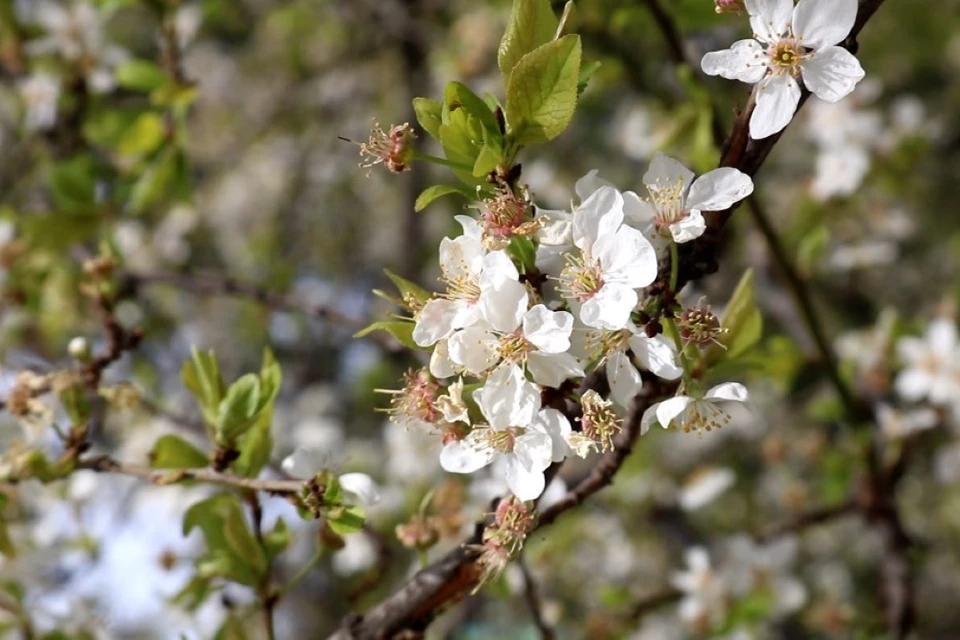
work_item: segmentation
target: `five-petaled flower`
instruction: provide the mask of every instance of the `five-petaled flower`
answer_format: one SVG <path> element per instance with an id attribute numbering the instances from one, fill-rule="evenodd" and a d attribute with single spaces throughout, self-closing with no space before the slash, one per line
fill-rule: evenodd
<path id="1" fill-rule="evenodd" d="M 733 403 L 745 403 L 748 399 L 747 389 L 740 383 L 723 383 L 712 388 L 701 397 L 694 397 L 686 395 L 679 395 L 653 405 L 646 410 L 641 420 L 641 434 L 646 433 L 652 425 L 658 422 L 666 429 L 675 422 L 684 432 L 695 431 L 699 433 L 719 428 L 730 422 L 730 415 L 727 409 Z"/>
<path id="2" fill-rule="evenodd" d="M 828 102 L 837 102 L 849 94 L 865 74 L 857 58 L 847 50 L 837 45 L 849 35 L 855 23 L 857 12 L 857 0 L 802 0 L 795 6 L 792 0 L 746 0 L 745 4 L 754 33 L 754 39 L 739 40 L 729 49 L 705 54 L 701 64 L 705 73 L 757 85 L 756 105 L 750 120 L 750 135 L 755 139 L 766 138 L 783 130 L 790 123 L 802 95 L 798 79 L 816 96 Z"/>

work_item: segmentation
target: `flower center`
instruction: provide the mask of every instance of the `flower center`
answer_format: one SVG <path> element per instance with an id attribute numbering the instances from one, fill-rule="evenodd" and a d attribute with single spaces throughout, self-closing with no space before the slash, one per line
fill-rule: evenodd
<path id="1" fill-rule="evenodd" d="M 629 346 L 629 340 L 633 334 L 628 330 L 618 330 L 616 331 L 600 331 L 590 332 L 587 337 L 586 344 L 588 351 L 592 356 L 601 360 L 614 353 L 626 351 Z"/>
<path id="2" fill-rule="evenodd" d="M 520 329 L 512 333 L 502 336 L 499 342 L 498 349 L 500 357 L 504 360 L 515 363 L 522 363 L 526 361 L 527 355 L 531 349 L 531 345 L 524 336 Z"/>
<path id="3" fill-rule="evenodd" d="M 795 77 L 799 75 L 800 71 L 800 63 L 803 57 L 802 47 L 795 38 L 785 38 L 769 46 L 767 53 L 770 58 L 772 72 L 776 75 L 790 74 Z"/>
<path id="4" fill-rule="evenodd" d="M 566 258 L 567 264 L 560 276 L 563 292 L 581 302 L 585 302 L 594 296 L 604 285 L 602 268 L 598 260 L 590 260 L 583 256 L 576 256 L 568 255 Z"/>
<path id="5" fill-rule="evenodd" d="M 590 390 L 581 397 L 582 415 L 580 421 L 583 435 L 593 441 L 601 453 L 613 449 L 613 437 L 622 430 L 622 421 L 612 408 L 612 402 L 601 397 L 596 391 Z"/>
<path id="6" fill-rule="evenodd" d="M 457 276 L 443 279 L 447 286 L 447 293 L 445 297 L 454 300 L 463 300 L 471 302 L 477 302 L 481 295 L 481 291 L 478 279 L 474 277 L 466 276 Z"/>
<path id="7" fill-rule="evenodd" d="M 506 429 L 502 429 L 484 428 L 483 441 L 486 446 L 500 453 L 513 453 L 517 438 L 524 432 L 524 428 L 514 427 Z"/>
<path id="8" fill-rule="evenodd" d="M 652 204 L 656 212 L 654 219 L 654 224 L 658 232 L 666 233 L 670 226 L 684 219 L 689 215 L 689 211 L 684 208 L 684 186 L 682 180 L 676 179 L 672 181 L 659 180 L 654 184 L 648 186 Z"/>
<path id="9" fill-rule="evenodd" d="M 681 425 L 684 432 L 696 431 L 699 433 L 721 428 L 731 421 L 730 415 L 726 412 L 711 402 L 705 401 L 698 401 L 691 404 L 687 410 Z"/>
<path id="10" fill-rule="evenodd" d="M 436 422 L 440 417 L 436 404 L 440 389 L 439 385 L 434 381 L 426 371 L 422 370 L 411 370 L 404 374 L 404 388 L 400 390 L 390 390 L 378 389 L 377 391 L 393 395 L 390 408 L 386 410 L 394 422 L 405 425 L 412 419 L 430 423 Z"/>

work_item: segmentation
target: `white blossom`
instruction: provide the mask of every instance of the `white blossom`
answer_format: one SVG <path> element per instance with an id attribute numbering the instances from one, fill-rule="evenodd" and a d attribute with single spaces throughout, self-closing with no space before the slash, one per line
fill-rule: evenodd
<path id="1" fill-rule="evenodd" d="M 638 230 L 623 224 L 623 196 L 613 187 L 603 186 L 588 197 L 574 212 L 571 221 L 571 232 L 574 249 L 564 256 L 566 264 L 559 277 L 561 292 L 578 311 L 581 321 L 589 327 L 612 330 L 624 328 L 639 300 L 638 290 L 652 283 L 657 275 L 657 257 L 652 245 Z"/>
<path id="2" fill-rule="evenodd" d="M 457 216 L 464 228 L 464 234 L 454 239 L 444 238 L 440 246 L 440 265 L 447 288 L 446 295 L 429 301 L 417 315 L 413 338 L 419 346 L 427 347 L 447 338 L 457 329 L 468 327 L 483 319 L 495 328 L 508 326 L 518 310 L 526 310 L 527 290 L 520 284 L 518 271 L 505 251 L 486 252 L 482 244 L 481 231 L 475 220 L 465 216 Z"/>
<path id="3" fill-rule="evenodd" d="M 570 425 L 563 413 L 551 408 L 541 409 L 539 393 L 535 385 L 525 380 L 519 367 L 506 365 L 495 370 L 485 386 L 475 392 L 476 401 L 489 424 L 476 426 L 464 439 L 448 441 L 440 455 L 441 466 L 450 473 L 471 474 L 501 458 L 505 464 L 506 485 L 517 498 L 524 501 L 536 499 L 545 489 L 544 472 L 551 463 L 560 461 L 569 453 L 564 437 L 570 430 Z"/>
<path id="4" fill-rule="evenodd" d="M 707 228 L 702 212 L 724 210 L 753 193 L 754 186 L 751 178 L 737 169 L 726 167 L 713 170 L 696 179 L 695 174 L 676 160 L 658 152 L 653 159 L 643 181 L 650 196 L 649 200 L 642 199 L 633 192 L 624 193 L 624 209 L 628 222 L 646 232 L 647 236 L 664 235 L 670 237 L 677 243 L 684 243 L 700 237 Z"/>
<path id="5" fill-rule="evenodd" d="M 58 112 L 58 103 L 61 92 L 60 81 L 58 77 L 46 72 L 37 72 L 30 76 L 20 84 L 20 92 L 25 108 L 24 125 L 28 131 L 38 131 L 49 130 L 56 124 Z"/>
<path id="6" fill-rule="evenodd" d="M 631 351 L 645 369 L 663 379 L 674 380 L 683 375 L 683 368 L 679 365 L 677 351 L 672 341 L 662 334 L 650 338 L 630 322 L 626 328 L 616 331 L 606 331 L 594 332 L 588 337 L 588 341 L 603 363 L 610 386 L 612 399 L 622 407 L 628 407 L 642 384 L 640 372 L 627 351 Z"/>
<path id="7" fill-rule="evenodd" d="M 678 494 L 678 502 L 681 508 L 686 511 L 694 511 L 712 502 L 734 484 L 736 480 L 736 474 L 729 468 L 708 468 L 697 471 L 688 478 Z"/>
<path id="8" fill-rule="evenodd" d="M 722 427 L 731 420 L 727 408 L 732 403 L 745 403 L 748 398 L 747 389 L 740 383 L 723 383 L 712 388 L 702 397 L 693 397 L 685 395 L 679 395 L 653 405 L 646 410 L 641 421 L 641 434 L 646 433 L 653 424 L 659 422 L 663 428 L 667 428 L 675 422 L 681 430 L 702 432 Z"/>
<path id="9" fill-rule="evenodd" d="M 727 587 L 722 576 L 713 569 L 708 552 L 705 548 L 697 546 L 686 550 L 685 554 L 686 570 L 673 573 L 670 578 L 670 583 L 684 594 L 678 608 L 678 614 L 681 619 L 698 630 L 706 631 L 720 623 L 726 614 L 728 596 Z"/>
<path id="10" fill-rule="evenodd" d="M 959 391 L 957 374 L 958 345 L 956 324 L 949 318 L 937 318 L 930 322 L 925 336 L 921 338 L 906 336 L 899 339 L 896 345 L 897 354 L 906 367 L 897 375 L 894 386 L 896 391 L 905 401 L 916 401 L 926 399 L 935 404 L 945 404 L 955 400 Z"/>
<path id="11" fill-rule="evenodd" d="M 829 102 L 837 102 L 849 94 L 865 74 L 857 58 L 847 50 L 837 45 L 848 36 L 854 25 L 857 13 L 857 0 L 802 0 L 795 6 L 792 0 L 745 0 L 755 38 L 737 41 L 730 49 L 705 54 L 701 64 L 705 73 L 756 85 L 756 105 L 750 120 L 750 135 L 755 139 L 766 138 L 783 130 L 791 121 L 800 99 L 801 91 L 798 79 L 816 96 Z"/>

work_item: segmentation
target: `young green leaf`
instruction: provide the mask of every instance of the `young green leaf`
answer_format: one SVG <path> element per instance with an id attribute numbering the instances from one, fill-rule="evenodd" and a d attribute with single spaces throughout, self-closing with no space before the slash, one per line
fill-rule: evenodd
<path id="1" fill-rule="evenodd" d="M 213 351 L 201 352 L 196 347 L 192 347 L 192 359 L 184 363 L 181 375 L 184 384 L 198 400 L 205 419 L 208 424 L 213 425 L 216 421 L 220 403 L 224 392 L 224 383 L 220 374 L 218 362 Z"/>
<path id="2" fill-rule="evenodd" d="M 157 469 L 176 469 L 203 468 L 209 464 L 208 456 L 194 446 L 179 436 L 169 434 L 161 437 L 157 440 L 149 454 L 150 467 Z"/>
<path id="3" fill-rule="evenodd" d="M 170 77 L 160 66 L 153 62 L 140 59 L 134 59 L 121 64 L 116 70 L 117 84 L 123 88 L 135 91 L 149 92 L 171 81 Z"/>
<path id="4" fill-rule="evenodd" d="M 439 101 L 427 98 L 418 97 L 413 100 L 413 107 L 419 124 L 430 136 L 439 141 L 440 137 L 439 129 L 442 123 L 442 105 Z"/>
<path id="5" fill-rule="evenodd" d="M 412 335 L 415 324 L 409 321 L 379 321 L 373 323 L 355 334 L 355 338 L 363 337 L 370 334 L 374 331 L 381 330 L 388 332 L 402 344 L 412 349 L 423 349 L 414 342 Z"/>
<path id="6" fill-rule="evenodd" d="M 222 444 L 231 444 L 254 424 L 260 404 L 261 393 L 259 377 L 254 374 L 246 374 L 231 385 L 220 404 L 216 424 L 216 434 L 218 442 Z"/>
<path id="7" fill-rule="evenodd" d="M 337 509 L 337 518 L 332 518 L 328 517 L 327 522 L 331 529 L 338 535 L 347 535 L 362 530 L 365 520 L 365 512 L 361 507 L 354 505 L 349 506 Z"/>
<path id="8" fill-rule="evenodd" d="M 554 13 L 549 0 L 514 0 L 510 20 L 499 47 L 498 56 L 498 64 L 504 77 L 508 78 L 516 65 L 523 56 L 554 39 L 558 28 L 559 22 Z"/>
<path id="9" fill-rule="evenodd" d="M 525 145 L 541 143 L 554 139 L 568 127 L 576 108 L 581 54 L 580 36 L 570 35 L 542 46 L 522 58 L 511 72 L 507 86 L 507 117 L 514 144 Z"/>
<path id="10" fill-rule="evenodd" d="M 397 289 L 403 299 L 411 297 L 417 301 L 425 303 L 432 297 L 431 293 L 417 284 L 402 277 L 394 273 L 388 269 L 384 269 L 384 273 L 391 281 Z"/>
<path id="11" fill-rule="evenodd" d="M 475 197 L 475 193 L 472 189 L 458 185 L 434 185 L 427 188 L 419 195 L 415 203 L 415 211 L 420 212 L 438 198 L 451 194 L 458 194 L 462 195 L 468 199 Z"/>
<path id="12" fill-rule="evenodd" d="M 762 338 L 763 324 L 762 314 L 756 304 L 754 290 L 754 274 L 752 269 L 748 269 L 741 278 L 721 318 L 721 325 L 726 331 L 717 338 L 721 345 L 712 345 L 702 356 L 702 366 L 707 367 L 722 360 L 731 360 L 744 353 L 756 344 Z"/>

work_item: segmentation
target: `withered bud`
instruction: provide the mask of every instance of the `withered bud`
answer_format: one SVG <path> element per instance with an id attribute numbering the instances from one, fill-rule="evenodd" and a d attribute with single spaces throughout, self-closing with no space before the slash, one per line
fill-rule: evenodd
<path id="1" fill-rule="evenodd" d="M 375 119 L 368 141 L 360 144 L 360 154 L 364 160 L 360 166 L 364 168 L 369 168 L 382 163 L 391 173 L 401 173 L 409 169 L 414 150 L 412 143 L 416 137 L 409 123 L 392 126 L 386 133 L 382 128 Z"/>
<path id="2" fill-rule="evenodd" d="M 720 344 L 718 338 L 723 332 L 719 319 L 712 312 L 709 306 L 697 306 L 699 307 L 684 310 L 679 317 L 678 327 L 680 335 L 684 342 L 702 348 L 715 344 Z"/>

